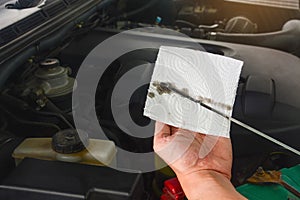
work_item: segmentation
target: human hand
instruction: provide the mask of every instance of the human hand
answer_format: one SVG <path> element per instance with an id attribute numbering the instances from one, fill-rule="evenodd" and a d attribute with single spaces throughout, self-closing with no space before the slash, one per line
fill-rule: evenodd
<path id="1" fill-rule="evenodd" d="M 210 199 L 206 197 L 210 197 L 213 199 L 244 199 L 241 195 L 236 192 L 230 182 L 232 162 L 232 153 L 231 142 L 229 138 L 226 138 L 207 135 L 177 128 L 164 124 L 160 122 L 156 122 L 155 129 L 154 144 L 153 146 L 155 151 L 175 172 L 186 194 L 189 199 Z M 216 192 L 221 195 L 217 197 Z"/>
<path id="2" fill-rule="evenodd" d="M 177 173 L 182 174 L 187 174 L 195 172 L 195 171 L 210 170 L 218 172 L 230 179 L 231 175 L 232 159 L 232 152 L 230 139 L 221 137 L 207 135 L 177 128 L 164 124 L 160 122 L 156 122 L 155 130 L 154 145 L 154 150 L 162 159 L 166 161 L 169 166 Z"/>

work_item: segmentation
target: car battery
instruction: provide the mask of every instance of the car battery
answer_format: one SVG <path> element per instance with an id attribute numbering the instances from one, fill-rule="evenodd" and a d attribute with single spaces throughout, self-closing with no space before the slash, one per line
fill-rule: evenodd
<path id="1" fill-rule="evenodd" d="M 237 187 L 237 191 L 250 200 L 288 200 L 286 199 L 295 200 L 300 200 L 300 165 L 298 165 L 291 168 L 285 168 L 280 170 L 281 174 L 281 179 L 284 184 L 269 183 L 265 184 L 250 184 L 250 183 Z M 288 185 L 288 188 L 287 186 L 283 185 Z"/>
<path id="2" fill-rule="evenodd" d="M 134 200 L 147 199 L 147 195 L 144 191 L 144 186 L 141 173 L 129 173 L 120 171 L 106 167 L 100 166 L 85 165 L 81 164 L 56 161 L 50 161 L 27 158 L 25 158 L 15 169 L 12 173 L 7 176 L 0 184 L 0 199 L 11 200 L 16 200 L 20 199 L 25 200 L 33 200 L 37 199 L 50 200 L 77 200 L 81 199 L 94 200 Z"/>
<path id="3" fill-rule="evenodd" d="M 178 179 L 176 178 L 171 178 L 173 179 L 166 180 L 164 183 L 163 194 L 162 194 L 160 199 L 163 200 L 183 200 L 185 199 L 185 195 L 181 186 Z"/>

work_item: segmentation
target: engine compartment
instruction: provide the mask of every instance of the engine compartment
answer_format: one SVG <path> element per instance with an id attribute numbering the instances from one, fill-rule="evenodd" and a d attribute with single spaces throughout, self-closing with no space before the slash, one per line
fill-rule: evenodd
<path id="1" fill-rule="evenodd" d="M 296 48 L 291 52 L 280 51 L 276 48 L 267 48 L 260 45 L 249 45 L 212 40 L 208 35 L 212 32 L 219 32 L 229 34 L 237 34 L 226 30 L 226 26 L 231 18 L 238 16 L 245 17 L 241 23 L 250 24 L 255 30 L 239 30 L 239 34 L 257 34 L 282 30 L 282 26 L 290 19 L 299 19 L 299 11 L 273 7 L 240 4 L 227 1 L 155 1 L 149 5 L 142 1 L 120 1 L 118 5 L 113 4 L 98 11 L 97 15 L 91 15 L 81 28 L 69 30 L 73 34 L 62 35 L 59 31 L 39 40 L 38 44 L 33 47 L 38 50 L 25 59 L 8 77 L 0 95 L 0 185 L 12 186 L 53 191 L 71 194 L 79 190 L 71 183 L 69 190 L 56 185 L 44 186 L 36 180 L 49 170 L 54 173 L 56 165 L 65 171 L 74 167 L 74 174 L 92 169 L 84 164 L 55 162 L 26 159 L 16 167 L 12 152 L 27 138 L 52 138 L 57 132 L 76 128 L 73 117 L 74 101 L 72 106 L 73 88 L 77 73 L 85 59 L 96 46 L 107 39 L 125 30 L 147 26 L 169 28 L 193 37 L 194 41 L 202 46 L 204 51 L 243 60 L 244 65 L 239 84 L 233 116 L 238 119 L 297 149 L 300 149 L 299 139 L 300 121 L 300 85 L 298 79 L 300 75 L 300 51 Z M 194 48 L 185 38 L 171 35 L 163 35 L 158 32 L 146 32 L 138 31 L 128 36 L 127 43 L 133 46 L 143 45 L 148 47 L 134 50 L 119 57 L 106 67 L 100 61 L 99 66 L 104 72 L 98 84 L 95 99 L 95 109 L 99 123 L 108 139 L 121 149 L 136 153 L 152 152 L 152 137 L 141 138 L 137 136 L 127 134 L 122 127 L 129 127 L 133 124 L 117 124 L 112 108 L 115 98 L 124 103 L 128 111 L 123 115 L 121 108 L 119 114 L 129 119 L 142 129 L 151 125 L 151 120 L 143 116 L 143 109 L 148 87 L 147 83 L 139 86 L 133 93 L 129 101 L 122 95 L 113 96 L 114 88 L 126 73 L 140 65 L 148 65 L 147 71 L 143 74 L 143 79 L 150 80 L 159 47 L 162 43 L 189 48 Z M 236 187 L 240 185 L 260 166 L 276 170 L 286 167 L 291 167 L 299 163 L 300 158 L 284 149 L 240 127 L 232 125 L 231 132 L 234 154 L 233 176 L 232 181 Z M 168 169 L 145 173 L 136 172 L 139 190 L 139 197 L 125 196 L 119 199 L 158 199 L 162 189 L 163 181 L 175 175 Z M 97 175 L 95 166 L 95 173 L 87 176 L 97 177 L 98 182 L 84 176 L 78 178 L 74 181 L 82 181 L 88 185 L 78 196 L 70 196 L 70 199 L 97 199 L 86 194 L 93 188 L 102 187 L 97 185 L 99 181 L 108 190 L 119 190 L 107 186 L 115 181 L 108 179 L 105 185 L 101 180 L 101 172 Z M 45 171 L 39 171 L 32 184 L 28 184 L 27 179 L 35 174 L 34 170 L 27 173 L 26 168 L 38 167 L 40 164 Z M 48 48 L 38 49 L 45 39 L 52 42 Z M 297 30 L 294 37 L 288 37 L 289 42 L 298 44 Z M 64 181 L 61 175 L 57 175 L 62 183 L 74 176 L 70 173 Z M 111 199 L 98 191 L 98 199 Z M 94 139 L 102 139 L 94 132 L 89 136 Z M 116 157 L 117 165 L 123 158 L 117 152 Z M 127 18 L 118 13 L 127 12 Z M 276 23 L 271 19 L 278 15 Z M 130 177 L 135 177 L 124 173 L 124 177 Z M 2 70 L 8 65 L 4 62 Z M 212 27 L 217 21 L 218 27 Z M 144 8 L 136 13 L 137 8 Z M 16 179 L 24 177 L 21 182 Z M 127 184 L 135 185 L 133 181 Z M 147 197 L 141 197 L 145 192 Z M 151 14 L 145 16 L 146 11 Z M 25 191 L 20 188 L 16 191 Z M 59 42 L 54 38 L 59 37 Z M 6 187 L 0 187 L 2 191 Z M 118 172 L 108 172 L 114 174 Z"/>

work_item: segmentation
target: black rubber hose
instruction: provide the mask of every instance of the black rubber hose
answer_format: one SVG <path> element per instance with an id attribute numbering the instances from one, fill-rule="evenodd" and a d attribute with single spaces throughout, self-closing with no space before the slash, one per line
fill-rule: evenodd
<path id="1" fill-rule="evenodd" d="M 177 20 L 175 21 L 175 25 L 176 25 L 180 27 L 187 27 L 187 26 L 191 28 L 195 28 L 198 27 L 197 25 L 188 21 L 184 20 Z"/>
<path id="2" fill-rule="evenodd" d="M 74 129 L 75 128 L 71 121 L 72 121 L 68 115 L 62 111 L 53 103 L 48 99 L 46 106 L 46 108 L 47 108 L 53 112 L 53 114 L 55 114 L 60 118 L 72 129 Z"/>
<path id="3" fill-rule="evenodd" d="M 10 95 L 6 94 L 2 94 L 0 97 L 0 103 L 3 102 L 9 103 L 14 105 L 16 107 L 21 110 L 28 110 L 33 113 L 40 115 L 49 116 L 55 117 L 62 120 L 65 124 L 71 128 L 75 128 L 74 127 L 70 121 L 72 120 L 70 119 L 65 118 L 68 117 L 51 102 L 49 101 L 47 102 L 47 106 L 50 110 L 54 111 L 52 112 L 38 111 L 30 107 L 27 103 L 22 100 Z M 13 113 L 9 112 L 10 115 L 14 115 Z M 22 119 L 19 119 L 17 120 L 22 122 Z M 37 122 L 40 123 L 45 123 L 43 122 Z M 60 129 L 57 125 L 56 127 L 57 127 Z M 7 111 L 9 110 L 7 109 L 6 109 Z M 16 115 L 15 118 L 17 118 Z"/>
<path id="4" fill-rule="evenodd" d="M 54 128 L 58 131 L 61 130 L 57 125 L 44 122 L 29 121 L 27 120 L 20 119 L 17 117 L 12 113 L 8 110 L 0 105 L 0 109 L 2 110 L 10 116 L 16 121 L 22 124 L 29 125 L 33 125 L 37 126 L 48 127 Z"/>

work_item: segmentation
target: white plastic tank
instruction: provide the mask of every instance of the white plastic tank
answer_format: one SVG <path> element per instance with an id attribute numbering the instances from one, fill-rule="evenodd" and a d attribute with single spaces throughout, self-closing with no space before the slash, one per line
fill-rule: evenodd
<path id="1" fill-rule="evenodd" d="M 27 138 L 14 150 L 13 155 L 17 164 L 25 158 L 32 158 L 44 160 L 54 160 L 68 162 L 74 162 L 84 164 L 101 166 L 108 165 L 116 165 L 116 161 L 115 157 L 116 153 L 116 148 L 114 142 L 105 140 L 94 139 L 90 139 L 86 138 L 84 142 L 80 136 L 80 139 L 74 130 L 66 130 L 58 133 L 52 138 Z"/>

